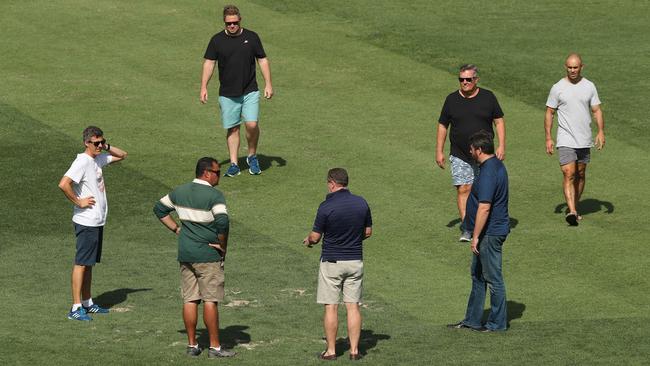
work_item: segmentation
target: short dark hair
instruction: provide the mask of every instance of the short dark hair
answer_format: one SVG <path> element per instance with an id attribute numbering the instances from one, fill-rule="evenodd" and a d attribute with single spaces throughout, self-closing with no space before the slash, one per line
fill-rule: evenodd
<path id="1" fill-rule="evenodd" d="M 226 16 L 236 15 L 241 18 L 240 12 L 238 8 L 234 5 L 225 5 L 223 9 L 223 16 L 225 20 Z"/>
<path id="2" fill-rule="evenodd" d="M 83 130 L 83 141 L 86 142 L 90 141 L 92 137 L 99 137 L 103 136 L 103 132 L 99 127 L 93 126 L 89 126 Z"/>
<path id="3" fill-rule="evenodd" d="M 465 71 L 474 71 L 474 76 L 478 76 L 479 72 L 479 71 L 478 67 L 474 64 L 465 64 L 460 67 L 460 71 L 459 72 L 461 73 Z"/>
<path id="4" fill-rule="evenodd" d="M 196 178 L 198 178 L 202 176 L 206 170 L 208 170 L 212 168 L 213 163 L 219 164 L 217 160 L 211 157 L 202 157 L 197 161 L 195 173 L 196 173 Z"/>
<path id="5" fill-rule="evenodd" d="M 340 185 L 344 187 L 348 186 L 349 179 L 347 171 L 343 168 L 333 168 L 328 171 L 327 180 L 329 182 L 333 182 Z"/>
<path id="6" fill-rule="evenodd" d="M 494 148 L 493 135 L 485 130 L 480 130 L 469 137 L 470 145 L 475 149 L 481 149 L 482 152 L 486 154 L 494 154 Z"/>

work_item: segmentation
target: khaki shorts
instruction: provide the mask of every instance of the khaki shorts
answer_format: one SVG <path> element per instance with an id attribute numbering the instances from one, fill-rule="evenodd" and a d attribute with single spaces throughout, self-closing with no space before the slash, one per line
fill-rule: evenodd
<path id="1" fill-rule="evenodd" d="M 221 262 L 194 263 L 180 262 L 181 286 L 181 290 L 184 303 L 202 300 L 205 302 L 222 302 L 225 294 L 224 289 L 224 270 Z"/>
<path id="2" fill-rule="evenodd" d="M 339 296 L 342 291 L 343 295 L 343 302 L 348 303 L 360 303 L 362 299 L 363 260 L 349 260 L 347 261 L 337 261 L 336 263 L 328 262 L 321 262 L 319 269 L 319 278 L 317 294 L 317 303 L 322 304 L 339 304 Z"/>

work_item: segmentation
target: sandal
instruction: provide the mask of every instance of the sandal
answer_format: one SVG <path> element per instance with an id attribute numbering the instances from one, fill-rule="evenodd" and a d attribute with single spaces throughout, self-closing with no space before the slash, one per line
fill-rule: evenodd
<path id="1" fill-rule="evenodd" d="M 337 357 L 336 354 L 328 355 L 326 355 L 327 351 L 324 351 L 318 354 L 318 358 L 321 360 L 325 360 L 330 361 L 336 360 Z"/>

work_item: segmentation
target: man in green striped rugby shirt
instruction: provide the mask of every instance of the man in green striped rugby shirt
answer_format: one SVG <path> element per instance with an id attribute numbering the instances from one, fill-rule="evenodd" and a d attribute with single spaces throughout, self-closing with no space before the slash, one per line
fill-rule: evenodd
<path id="1" fill-rule="evenodd" d="M 188 338 L 187 355 L 197 356 L 202 352 L 196 340 L 196 329 L 198 314 L 198 303 L 204 301 L 203 319 L 209 334 L 210 341 L 208 357 L 232 357 L 236 353 L 221 348 L 218 331 L 218 303 L 224 300 L 224 262 L 227 250 L 229 222 L 224 195 L 213 187 L 219 184 L 220 166 L 215 158 L 205 157 L 198 160 L 196 167 L 196 179 L 178 187 L 158 201 L 154 207 L 154 212 L 164 226 L 178 235 L 178 259 L 180 266 L 183 304 L 183 316 Z M 180 226 L 170 214 L 172 211 L 176 211 L 181 222 Z"/>

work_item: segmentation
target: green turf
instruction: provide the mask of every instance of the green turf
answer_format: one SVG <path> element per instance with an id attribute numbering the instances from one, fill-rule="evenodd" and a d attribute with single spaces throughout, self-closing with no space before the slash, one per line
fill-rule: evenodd
<path id="1" fill-rule="evenodd" d="M 304 249 L 299 243 L 310 228 L 317 205 L 325 195 L 324 175 L 330 166 L 348 167 L 352 191 L 366 196 L 373 210 L 375 235 L 365 244 L 366 292 L 362 346 L 369 364 L 644 364 L 648 357 L 650 285 L 646 275 L 650 250 L 642 241 L 646 237 L 648 158 L 644 151 L 648 64 L 647 3 L 618 2 L 463 2 L 318 1 L 240 1 L 245 24 L 260 34 L 272 64 L 276 97 L 262 103 L 261 175 L 222 180 L 232 219 L 226 302 L 221 306 L 222 336 L 241 355 L 225 364 L 318 364 L 313 355 L 322 348 L 321 308 L 314 303 L 318 249 Z M 0 59 L 1 239 L 0 364 L 172 364 L 185 362 L 174 237 L 158 223 L 151 211 L 154 202 L 174 187 L 192 178 L 195 159 L 208 154 L 225 161 L 227 153 L 216 115 L 217 83 L 211 84 L 209 105 L 198 104 L 200 68 L 206 40 L 220 27 L 219 2 L 83 1 L 5 1 L 0 4 Z M 448 172 L 433 167 L 434 124 L 445 96 L 457 87 L 455 69 L 462 62 L 477 62 L 482 70 L 482 84 L 496 93 L 506 114 L 512 215 L 516 224 L 506 244 L 504 263 L 511 319 L 508 333 L 489 335 L 447 331 L 443 324 L 462 318 L 470 285 L 468 247 L 457 244 L 456 209 Z M 128 160 L 105 170 L 110 205 L 103 262 L 95 271 L 94 296 L 112 305 L 113 313 L 83 325 L 64 318 L 69 304 L 69 274 L 74 251 L 70 206 L 55 185 L 80 150 L 80 131 L 91 122 L 102 126 L 110 143 L 129 151 Z M 585 55 L 585 75 L 598 85 L 607 124 L 607 149 L 592 156 L 583 208 L 585 219 L 578 228 L 567 228 L 562 219 L 560 175 L 555 158 L 545 157 L 542 124 L 545 98 L 550 86 L 562 76 L 562 58 L 574 49 Z M 208 338 L 200 325 L 202 343 Z"/>

